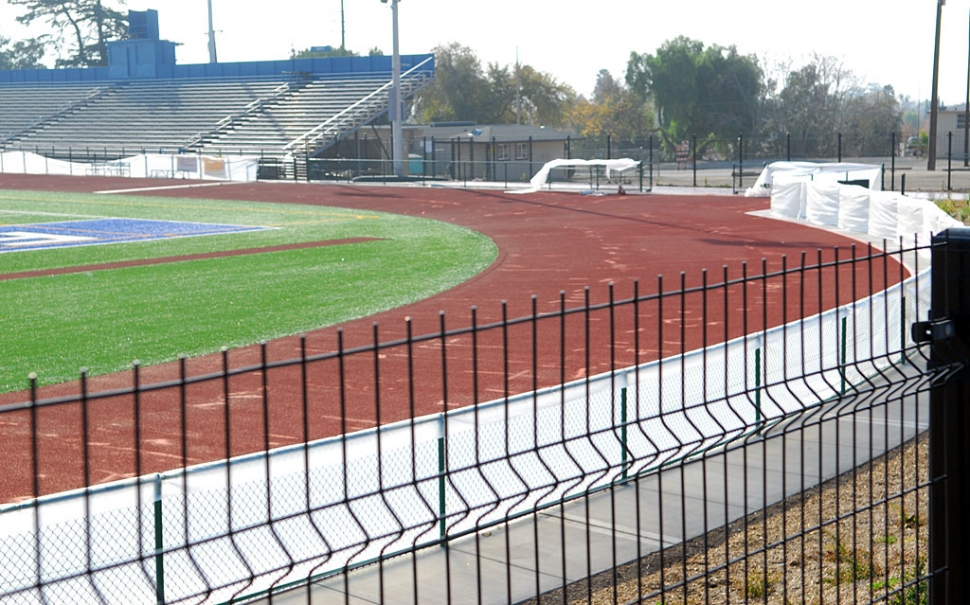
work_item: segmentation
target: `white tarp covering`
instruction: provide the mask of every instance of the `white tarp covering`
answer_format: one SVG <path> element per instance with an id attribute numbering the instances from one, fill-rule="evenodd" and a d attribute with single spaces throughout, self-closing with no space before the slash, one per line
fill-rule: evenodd
<path id="1" fill-rule="evenodd" d="M 539 191 L 545 185 L 552 170 L 559 168 L 602 166 L 606 167 L 607 179 L 611 178 L 611 172 L 623 172 L 637 167 L 641 162 L 629 158 L 600 160 L 563 159 L 558 159 L 547 162 L 530 180 L 529 188 L 512 190 L 508 193 L 529 193 Z"/>
<path id="2" fill-rule="evenodd" d="M 791 181 L 781 178 L 775 182 L 771 196 L 771 214 L 779 218 L 807 220 L 811 225 L 836 226 L 842 230 L 867 234 L 876 238 L 894 240 L 902 238 L 909 244 L 916 238 L 924 242 L 929 241 L 930 236 L 951 227 L 959 227 L 963 224 L 951 217 L 929 200 L 907 197 L 895 192 L 874 191 L 863 187 L 823 181 Z"/>
<path id="3" fill-rule="evenodd" d="M 247 182 L 256 180 L 259 157 L 254 156 L 235 156 L 225 157 L 201 155 L 189 155 L 140 154 L 116 160 L 89 162 L 71 162 L 53 159 L 27 151 L 9 151 L 0 153 L 0 173 L 90 176 L 117 176 L 135 178 L 162 178 L 235 181 Z"/>
<path id="4" fill-rule="evenodd" d="M 812 224 L 828 226 L 834 226 L 838 224 L 840 196 L 838 183 L 829 182 L 811 182 L 806 188 L 806 198 L 805 215 L 807 220 Z"/>
<path id="5" fill-rule="evenodd" d="M 902 238 L 911 244 L 914 235 L 923 233 L 924 222 L 923 221 L 923 212 L 926 205 L 936 205 L 924 200 L 911 198 L 904 196 L 900 196 L 897 200 L 897 217 L 896 234 L 897 238 Z"/>
<path id="6" fill-rule="evenodd" d="M 773 215 L 784 218 L 797 219 L 804 219 L 806 198 L 805 183 L 798 181 L 778 181 L 772 190 L 771 201 L 771 210 Z"/>
<path id="7" fill-rule="evenodd" d="M 868 233 L 875 237 L 891 239 L 896 238 L 897 214 L 897 194 L 890 192 L 870 192 L 869 217 L 869 226 Z"/>
<path id="8" fill-rule="evenodd" d="M 831 182 L 868 180 L 869 189 L 881 190 L 883 166 L 864 164 L 850 163 L 774 162 L 766 166 L 753 186 L 746 190 L 746 197 L 761 197 L 770 195 L 776 179 L 782 178 L 786 183 L 794 180 Z"/>
<path id="9" fill-rule="evenodd" d="M 867 233 L 869 226 L 869 214 L 870 192 L 867 188 L 855 186 L 845 186 L 839 188 L 838 227 L 843 230 L 852 232 Z"/>

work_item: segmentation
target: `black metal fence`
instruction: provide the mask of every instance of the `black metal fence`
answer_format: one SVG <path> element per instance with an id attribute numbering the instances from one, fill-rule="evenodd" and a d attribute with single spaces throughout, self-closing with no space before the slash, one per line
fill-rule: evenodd
<path id="1" fill-rule="evenodd" d="M 469 325 L 457 328 L 442 314 L 424 335 L 414 334 L 423 317 L 400 325 L 330 331 L 327 343 L 302 337 L 285 351 L 268 345 L 224 353 L 196 366 L 187 359 L 150 375 L 136 364 L 126 377 L 87 377 L 49 392 L 32 378 L 27 392 L 7 396 L 0 415 L 5 465 L 0 510 L 0 603 L 222 603 L 256 599 L 278 602 L 511 603 L 695 603 L 766 602 L 951 603 L 963 592 L 961 512 L 966 500 L 963 392 L 944 402 L 935 398 L 963 379 L 963 281 L 954 286 L 949 274 L 965 271 L 965 231 L 950 231 L 931 243 L 817 251 L 773 265 L 725 267 L 720 272 L 582 291 L 580 305 L 532 300 L 529 314 L 511 319 L 507 307 L 472 309 Z M 933 321 L 910 325 L 932 311 Z"/>
<path id="2" fill-rule="evenodd" d="M 766 163 L 777 161 L 859 161 L 884 165 L 883 189 L 937 191 L 970 191 L 970 159 L 964 155 L 961 132 L 941 133 L 936 169 L 927 172 L 925 144 L 909 142 L 895 132 L 874 140 L 854 138 L 840 133 L 820 139 L 780 135 L 772 137 L 750 137 L 742 133 L 729 139 L 689 139 L 673 143 L 652 135 L 638 142 L 590 141 L 571 137 L 552 149 L 531 140 L 517 144 L 514 153 L 506 158 L 497 153 L 497 142 L 471 142 L 465 139 L 421 139 L 402 163 L 406 178 L 417 181 L 481 182 L 510 187 L 529 181 L 547 161 L 557 158 L 576 159 L 602 159 L 631 158 L 642 163 L 638 171 L 611 175 L 600 169 L 559 169 L 552 172 L 546 184 L 549 188 L 569 184 L 598 190 L 622 184 L 643 192 L 659 185 L 698 187 L 730 187 L 737 192 L 754 183 Z M 388 149 L 376 138 L 353 144 L 351 140 L 333 149 L 340 151 L 340 157 L 310 157 L 298 154 L 286 156 L 261 153 L 257 178 L 265 180 L 398 182 Z M 94 167 L 90 171 L 79 167 L 77 174 L 107 174 L 113 176 L 127 176 L 124 172 L 112 171 L 112 163 L 122 158 L 143 153 L 182 154 L 178 148 L 157 148 L 34 146 L 7 149 Z M 0 161 L 0 171 L 18 172 L 20 168 L 3 166 Z M 185 177 L 173 170 L 174 178 Z"/>

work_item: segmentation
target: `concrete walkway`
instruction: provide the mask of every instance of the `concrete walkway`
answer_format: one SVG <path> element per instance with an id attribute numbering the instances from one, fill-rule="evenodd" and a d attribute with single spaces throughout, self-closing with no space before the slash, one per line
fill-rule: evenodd
<path id="1" fill-rule="evenodd" d="M 928 425 L 927 393 L 880 401 L 873 399 L 882 389 L 875 385 L 876 392 L 850 397 L 792 419 L 748 440 L 746 445 L 708 454 L 705 458 L 677 467 L 473 535 L 451 541 L 448 547 L 433 547 L 332 578 L 272 598 L 272 603 L 289 605 L 343 603 L 359 604 L 398 603 L 501 604 L 525 600 L 657 551 L 661 544 L 669 546 L 698 536 L 852 469 L 925 430 Z"/>

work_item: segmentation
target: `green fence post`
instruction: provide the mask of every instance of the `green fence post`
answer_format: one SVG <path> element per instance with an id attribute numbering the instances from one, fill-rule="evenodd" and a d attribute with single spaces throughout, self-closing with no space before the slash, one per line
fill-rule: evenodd
<path id="1" fill-rule="evenodd" d="M 443 544 L 446 540 L 446 485 L 445 481 L 446 467 L 446 449 L 444 425 L 445 419 L 444 414 L 439 414 L 438 460 L 438 479 L 439 501 L 439 539 Z"/>
<path id="2" fill-rule="evenodd" d="M 905 364 L 908 360 L 906 352 L 907 315 L 906 306 L 906 297 L 904 291 L 901 297 L 901 312 L 900 335 L 900 363 Z"/>
<path id="3" fill-rule="evenodd" d="M 156 474 L 154 484 L 154 526 L 155 548 L 156 592 L 156 603 L 159 605 L 164 605 L 165 601 L 164 590 L 164 546 L 162 516 L 162 478 L 161 474 Z"/>
<path id="4" fill-rule="evenodd" d="M 761 348 L 759 347 L 755 349 L 755 426 L 760 428 L 761 422 Z"/>
<path id="5" fill-rule="evenodd" d="M 846 386 L 847 382 L 846 375 L 846 363 L 847 341 L 847 317 L 843 316 L 840 321 L 841 333 L 840 356 L 839 363 L 841 383 L 840 388 L 840 396 L 845 396 L 846 392 Z"/>
<path id="6" fill-rule="evenodd" d="M 624 482 L 628 479 L 627 468 L 627 402 L 628 390 L 626 374 L 621 374 L 617 382 L 621 385 L 620 392 L 620 411 L 621 433 L 620 437 L 621 443 L 621 466 L 622 472 L 621 477 Z"/>

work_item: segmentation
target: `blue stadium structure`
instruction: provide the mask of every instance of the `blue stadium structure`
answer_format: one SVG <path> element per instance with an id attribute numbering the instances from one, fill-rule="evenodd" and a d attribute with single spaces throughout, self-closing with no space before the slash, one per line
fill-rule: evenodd
<path id="1" fill-rule="evenodd" d="M 256 155 L 268 158 L 317 157 L 364 126 L 380 120 L 387 112 L 393 59 L 384 56 L 296 59 L 273 61 L 180 65 L 175 62 L 175 43 L 159 39 L 156 11 L 130 11 L 130 39 L 110 42 L 108 67 L 0 71 L 0 150 L 24 149 L 50 157 L 112 159 L 136 153 L 197 153 L 209 155 Z M 434 77 L 434 57 L 430 54 L 401 56 L 402 96 L 411 97 Z"/>

